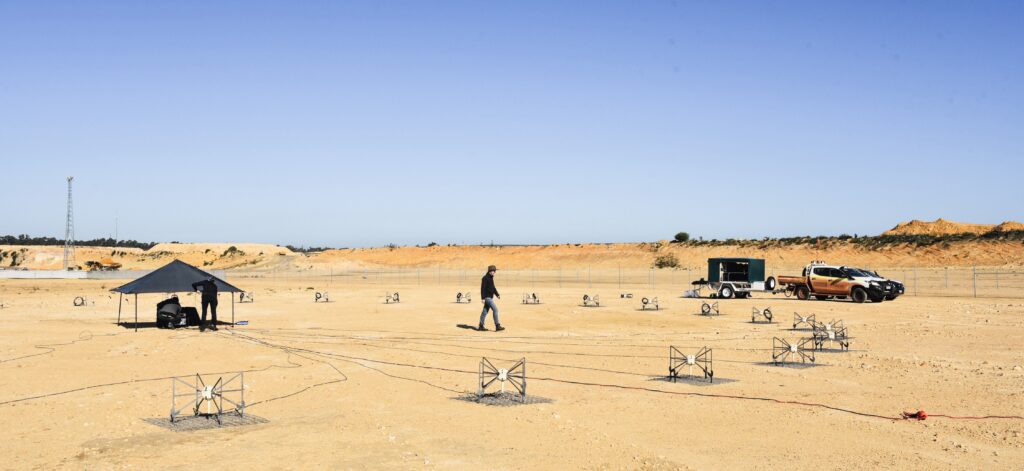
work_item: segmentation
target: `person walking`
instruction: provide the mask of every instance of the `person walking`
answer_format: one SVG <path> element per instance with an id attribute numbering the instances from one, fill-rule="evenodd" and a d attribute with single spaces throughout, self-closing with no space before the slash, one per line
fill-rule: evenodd
<path id="1" fill-rule="evenodd" d="M 480 331 L 486 331 L 485 323 L 488 311 L 491 310 L 495 325 L 495 331 L 502 331 L 506 329 L 501 326 L 498 314 L 498 309 L 493 299 L 494 298 L 500 299 L 500 295 L 495 286 L 494 281 L 494 277 L 497 271 L 496 265 L 489 265 L 487 272 L 483 277 L 481 283 L 481 298 L 484 306 L 480 318 L 478 329 Z"/>
<path id="2" fill-rule="evenodd" d="M 217 306 L 218 302 L 217 297 L 217 288 L 214 277 L 210 276 L 207 280 L 200 281 L 192 284 L 193 289 L 202 292 L 201 303 L 202 301 L 202 315 L 199 327 L 201 332 L 205 330 L 206 325 L 207 310 L 209 306 L 212 315 L 210 327 L 210 330 L 217 331 Z"/>

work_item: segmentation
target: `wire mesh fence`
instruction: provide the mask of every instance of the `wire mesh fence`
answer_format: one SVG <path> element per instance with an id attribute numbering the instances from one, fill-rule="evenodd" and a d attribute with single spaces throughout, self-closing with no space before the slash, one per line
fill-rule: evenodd
<path id="1" fill-rule="evenodd" d="M 512 291 L 537 289 L 545 287 L 603 289 L 675 289 L 681 292 L 689 288 L 692 281 L 707 277 L 707 267 L 690 267 L 670 269 L 655 269 L 574 267 L 551 269 L 504 269 L 499 272 L 499 286 Z M 906 295 L 915 296 L 996 297 L 1024 298 L 1024 269 L 1000 267 L 894 268 L 871 267 L 882 276 L 905 283 Z M 229 276 L 236 278 L 260 278 L 305 281 L 318 288 L 339 288 L 377 285 L 385 288 L 414 285 L 452 286 L 462 290 L 471 290 L 479 286 L 483 271 L 440 267 L 419 268 L 370 268 L 349 270 L 317 269 L 297 271 L 229 271 Z M 767 276 L 799 275 L 804 267 L 766 267 Z"/>

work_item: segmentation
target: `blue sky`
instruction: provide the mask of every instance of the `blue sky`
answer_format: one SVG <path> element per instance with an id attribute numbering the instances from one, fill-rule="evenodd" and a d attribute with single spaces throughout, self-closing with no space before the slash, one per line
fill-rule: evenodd
<path id="1" fill-rule="evenodd" d="M 542 243 L 658 240 L 683 230 L 708 239 L 851 233 L 876 234 L 903 220 L 936 218 L 991 223 L 1022 218 L 1024 166 L 1024 3 L 1018 2 L 405 2 L 0 2 L 0 166 L 3 176 L 0 233 L 62 236 L 66 175 L 75 175 L 76 233 L 80 239 L 113 235 L 140 240 L 228 241 L 341 246 L 442 243 Z"/>

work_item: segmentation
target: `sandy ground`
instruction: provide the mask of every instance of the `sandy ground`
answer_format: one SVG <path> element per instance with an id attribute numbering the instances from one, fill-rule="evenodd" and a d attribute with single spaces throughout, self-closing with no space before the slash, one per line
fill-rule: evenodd
<path id="1" fill-rule="evenodd" d="M 888 420 L 906 409 L 961 416 L 1021 415 L 1024 404 L 1024 299 L 906 298 L 881 304 L 805 301 L 776 297 L 721 301 L 721 317 L 699 317 L 699 301 L 679 298 L 682 287 L 632 291 L 634 299 L 620 299 L 616 286 L 588 290 L 537 286 L 544 305 L 520 305 L 521 289 L 506 288 L 500 307 L 506 332 L 474 332 L 456 326 L 476 323 L 481 304 L 453 304 L 455 292 L 475 286 L 396 286 L 401 304 L 383 305 L 384 287 L 351 285 L 330 291 L 332 303 L 314 304 L 309 282 L 236 278 L 238 284 L 255 292 L 256 303 L 236 305 L 236 317 L 251 324 L 213 332 L 144 328 L 137 332 L 114 325 L 119 300 L 106 292 L 113 282 L 0 280 L 0 456 L 2 469 L 193 469 L 197 467 L 277 469 L 568 469 L 573 468 L 640 469 L 1020 469 L 1024 460 L 1024 419 L 958 420 L 933 416 L 924 422 Z M 170 410 L 171 377 L 207 373 L 213 378 L 245 369 L 247 412 L 265 423 L 186 432 L 161 427 Z M 850 352 L 821 352 L 812 367 L 770 366 L 772 337 L 794 339 L 810 334 L 790 330 L 794 311 L 816 314 L 819 319 L 843 319 L 855 338 Z M 528 361 L 528 394 L 536 403 L 507 407 L 489 406 L 458 399 L 475 391 L 477 366 L 483 355 L 504 366 L 523 356 Z M 664 381 L 670 344 L 692 354 L 705 344 L 714 350 L 715 384 Z M 770 325 L 750 324 L 750 311 L 770 305 L 778 322 Z M 663 310 L 639 312 L 640 296 L 659 296 Z M 601 294 L 601 308 L 578 307 L 583 291 Z M 143 321 L 152 321 L 156 295 L 140 298 Z M 220 320 L 230 320 L 230 302 L 221 302 Z M 90 303 L 73 308 L 73 297 L 83 295 Z M 833 407 L 782 403 L 793 400 Z"/>

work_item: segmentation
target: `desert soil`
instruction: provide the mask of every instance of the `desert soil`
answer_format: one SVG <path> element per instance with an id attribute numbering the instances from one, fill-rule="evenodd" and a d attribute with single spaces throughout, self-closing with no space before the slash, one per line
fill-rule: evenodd
<path id="1" fill-rule="evenodd" d="M 629 469 L 1020 469 L 1024 459 L 1024 419 L 952 419 L 935 416 L 1021 415 L 1024 404 L 1024 301 L 1015 299 L 933 298 L 907 296 L 881 304 L 811 301 L 768 296 L 720 302 L 721 317 L 698 316 L 700 300 L 679 298 L 683 286 L 622 289 L 636 296 L 622 300 L 618 287 L 503 286 L 500 317 L 509 330 L 480 332 L 457 327 L 476 324 L 481 304 L 454 304 L 456 291 L 476 291 L 474 282 L 446 286 L 350 284 L 330 290 L 331 303 L 313 303 L 313 292 L 331 287 L 301 279 L 228 279 L 255 293 L 255 304 L 235 304 L 236 318 L 250 325 L 200 333 L 197 329 L 161 330 L 145 324 L 138 332 L 115 324 L 119 299 L 108 292 L 117 282 L 0 280 L 0 418 L 0 469 L 247 469 L 559 469 L 582 468 Z M 194 431 L 168 430 L 172 376 L 216 378 L 245 370 L 247 414 L 264 419 L 261 423 Z M 770 363 L 773 336 L 794 340 L 810 334 L 791 330 L 794 312 L 843 321 L 854 337 L 850 352 L 820 351 L 813 366 L 775 366 Z M 529 404 L 501 407 L 463 400 L 476 391 L 477 371 L 481 356 L 505 367 L 526 357 Z M 706 345 L 713 349 L 715 382 L 666 382 L 669 345 L 691 354 Z M 140 319 L 151 323 L 158 296 L 139 296 Z M 774 324 L 751 324 L 751 308 L 771 306 Z M 922 409 L 934 416 L 925 421 L 893 420 L 900 412 Z M 601 308 L 579 307 L 583 292 L 601 295 Z M 639 311 L 642 296 L 661 298 L 660 311 Z M 525 290 L 538 293 L 544 304 L 524 306 L 519 300 Z M 383 305 L 384 290 L 401 292 L 400 304 Z M 230 320 L 230 303 L 223 294 L 219 319 Z M 89 300 L 85 307 L 72 307 L 76 295 Z M 135 305 L 124 305 L 124 320 L 133 316 Z"/>

